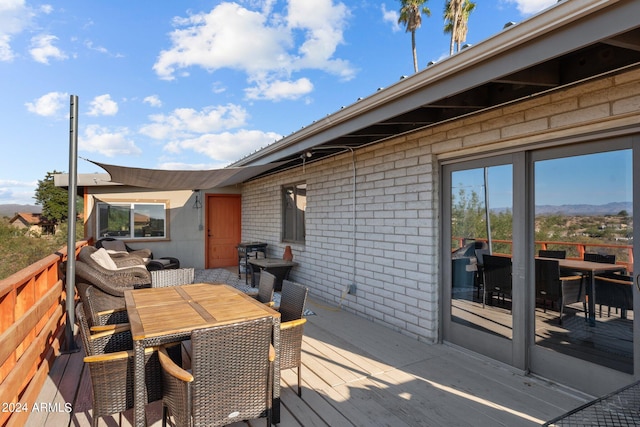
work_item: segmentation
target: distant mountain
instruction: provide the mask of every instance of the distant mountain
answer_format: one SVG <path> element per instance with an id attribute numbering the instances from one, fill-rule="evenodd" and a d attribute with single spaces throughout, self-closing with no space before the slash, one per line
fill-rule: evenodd
<path id="1" fill-rule="evenodd" d="M 615 202 L 607 204 L 597 205 L 580 204 L 574 205 L 561 205 L 557 206 L 549 205 L 542 205 L 536 206 L 536 214 L 542 215 L 587 216 L 615 215 L 624 210 L 630 215 L 632 214 L 633 210 L 632 202 Z"/>
<path id="2" fill-rule="evenodd" d="M 15 214 L 20 212 L 35 213 L 42 213 L 42 206 L 31 205 L 11 204 L 0 204 L 0 217 L 7 217 L 12 218 Z"/>

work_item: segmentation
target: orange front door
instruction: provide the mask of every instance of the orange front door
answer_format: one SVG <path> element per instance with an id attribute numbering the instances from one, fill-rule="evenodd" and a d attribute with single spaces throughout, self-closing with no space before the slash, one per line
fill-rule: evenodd
<path id="1" fill-rule="evenodd" d="M 241 199 L 240 195 L 206 195 L 206 230 L 207 234 L 206 241 L 206 268 L 212 268 L 234 266 L 238 264 L 238 259 L 236 246 L 240 242 L 241 234 Z"/>

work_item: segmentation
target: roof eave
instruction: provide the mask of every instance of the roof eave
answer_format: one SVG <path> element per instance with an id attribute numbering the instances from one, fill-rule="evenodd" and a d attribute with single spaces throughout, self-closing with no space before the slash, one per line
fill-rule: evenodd
<path id="1" fill-rule="evenodd" d="M 445 81 L 462 72 L 470 70 L 480 64 L 484 64 L 544 36 L 614 4 L 621 1 L 601 0 L 565 0 L 519 24 L 513 25 L 472 47 L 461 51 L 423 70 L 334 113 L 330 114 L 306 127 L 236 162 L 232 166 L 243 166 L 267 163 L 279 160 L 293 151 L 303 151 L 319 144 L 318 136 L 340 125 L 353 120 L 426 87 Z M 584 45 L 593 42 L 585 36 Z M 326 139 L 330 141 L 330 131 Z"/>

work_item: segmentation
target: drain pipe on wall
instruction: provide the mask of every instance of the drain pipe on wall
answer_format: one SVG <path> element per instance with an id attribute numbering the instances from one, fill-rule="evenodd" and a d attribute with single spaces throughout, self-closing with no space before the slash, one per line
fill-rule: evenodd
<path id="1" fill-rule="evenodd" d="M 356 257 L 357 239 L 356 234 L 357 230 L 356 219 L 356 195 L 357 185 L 356 181 L 357 173 L 355 157 L 355 152 L 352 147 L 346 146 L 322 146 L 311 149 L 311 151 L 318 151 L 324 149 L 343 149 L 351 151 L 352 163 L 352 271 L 351 282 L 346 285 L 341 294 L 339 305 L 340 308 L 347 294 L 355 295 L 357 290 L 356 283 Z M 310 158 L 310 151 L 302 155 Z M 303 165 L 304 163 L 304 157 L 303 159 Z"/>

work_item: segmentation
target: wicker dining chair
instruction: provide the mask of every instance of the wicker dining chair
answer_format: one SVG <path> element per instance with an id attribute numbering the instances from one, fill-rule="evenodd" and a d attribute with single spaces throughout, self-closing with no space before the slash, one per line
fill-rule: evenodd
<path id="1" fill-rule="evenodd" d="M 108 294 L 100 290 L 94 286 L 83 282 L 77 282 L 76 286 L 89 326 L 92 331 L 105 329 L 104 326 L 119 324 L 128 323 L 128 317 L 123 297 L 119 297 Z"/>
<path id="2" fill-rule="evenodd" d="M 305 304 L 308 294 L 308 288 L 300 284 L 284 279 L 281 294 L 281 302 L 279 308 L 281 315 L 280 354 L 280 370 L 297 368 L 298 390 L 298 396 L 301 396 L 302 385 L 301 384 L 301 351 L 304 328 L 307 319 L 303 317 Z"/>
<path id="3" fill-rule="evenodd" d="M 132 337 L 128 325 L 121 325 L 114 329 L 97 333 L 91 333 L 82 304 L 80 302 L 76 308 L 76 315 L 86 355 L 83 362 L 88 366 L 91 380 L 93 398 L 92 415 L 92 425 L 96 427 L 100 417 L 118 413 L 120 425 L 123 411 L 133 408 L 134 404 L 134 357 Z M 158 353 L 152 349 L 148 349 L 146 353 L 145 374 L 147 401 L 152 402 L 162 398 L 162 385 Z M 178 352 L 173 349 L 169 349 L 173 357 L 177 357 Z"/>
<path id="4" fill-rule="evenodd" d="M 273 324 L 271 317 L 267 316 L 262 318 L 195 330 L 191 333 L 191 370 L 187 371 L 174 361 L 164 348 L 160 348 L 159 357 L 162 368 L 163 388 L 163 427 L 171 416 L 176 426 L 221 426 L 241 421 L 263 417 L 267 417 L 267 426 L 271 426 L 272 382 L 272 363 L 276 356 L 271 346 Z"/>
<path id="5" fill-rule="evenodd" d="M 270 306 L 274 305 L 273 304 L 274 286 L 275 285 L 276 277 L 272 274 L 266 271 L 262 271 L 260 275 L 260 279 L 258 289 L 258 291 L 253 293 L 247 293 L 251 296 L 261 302 Z"/>

